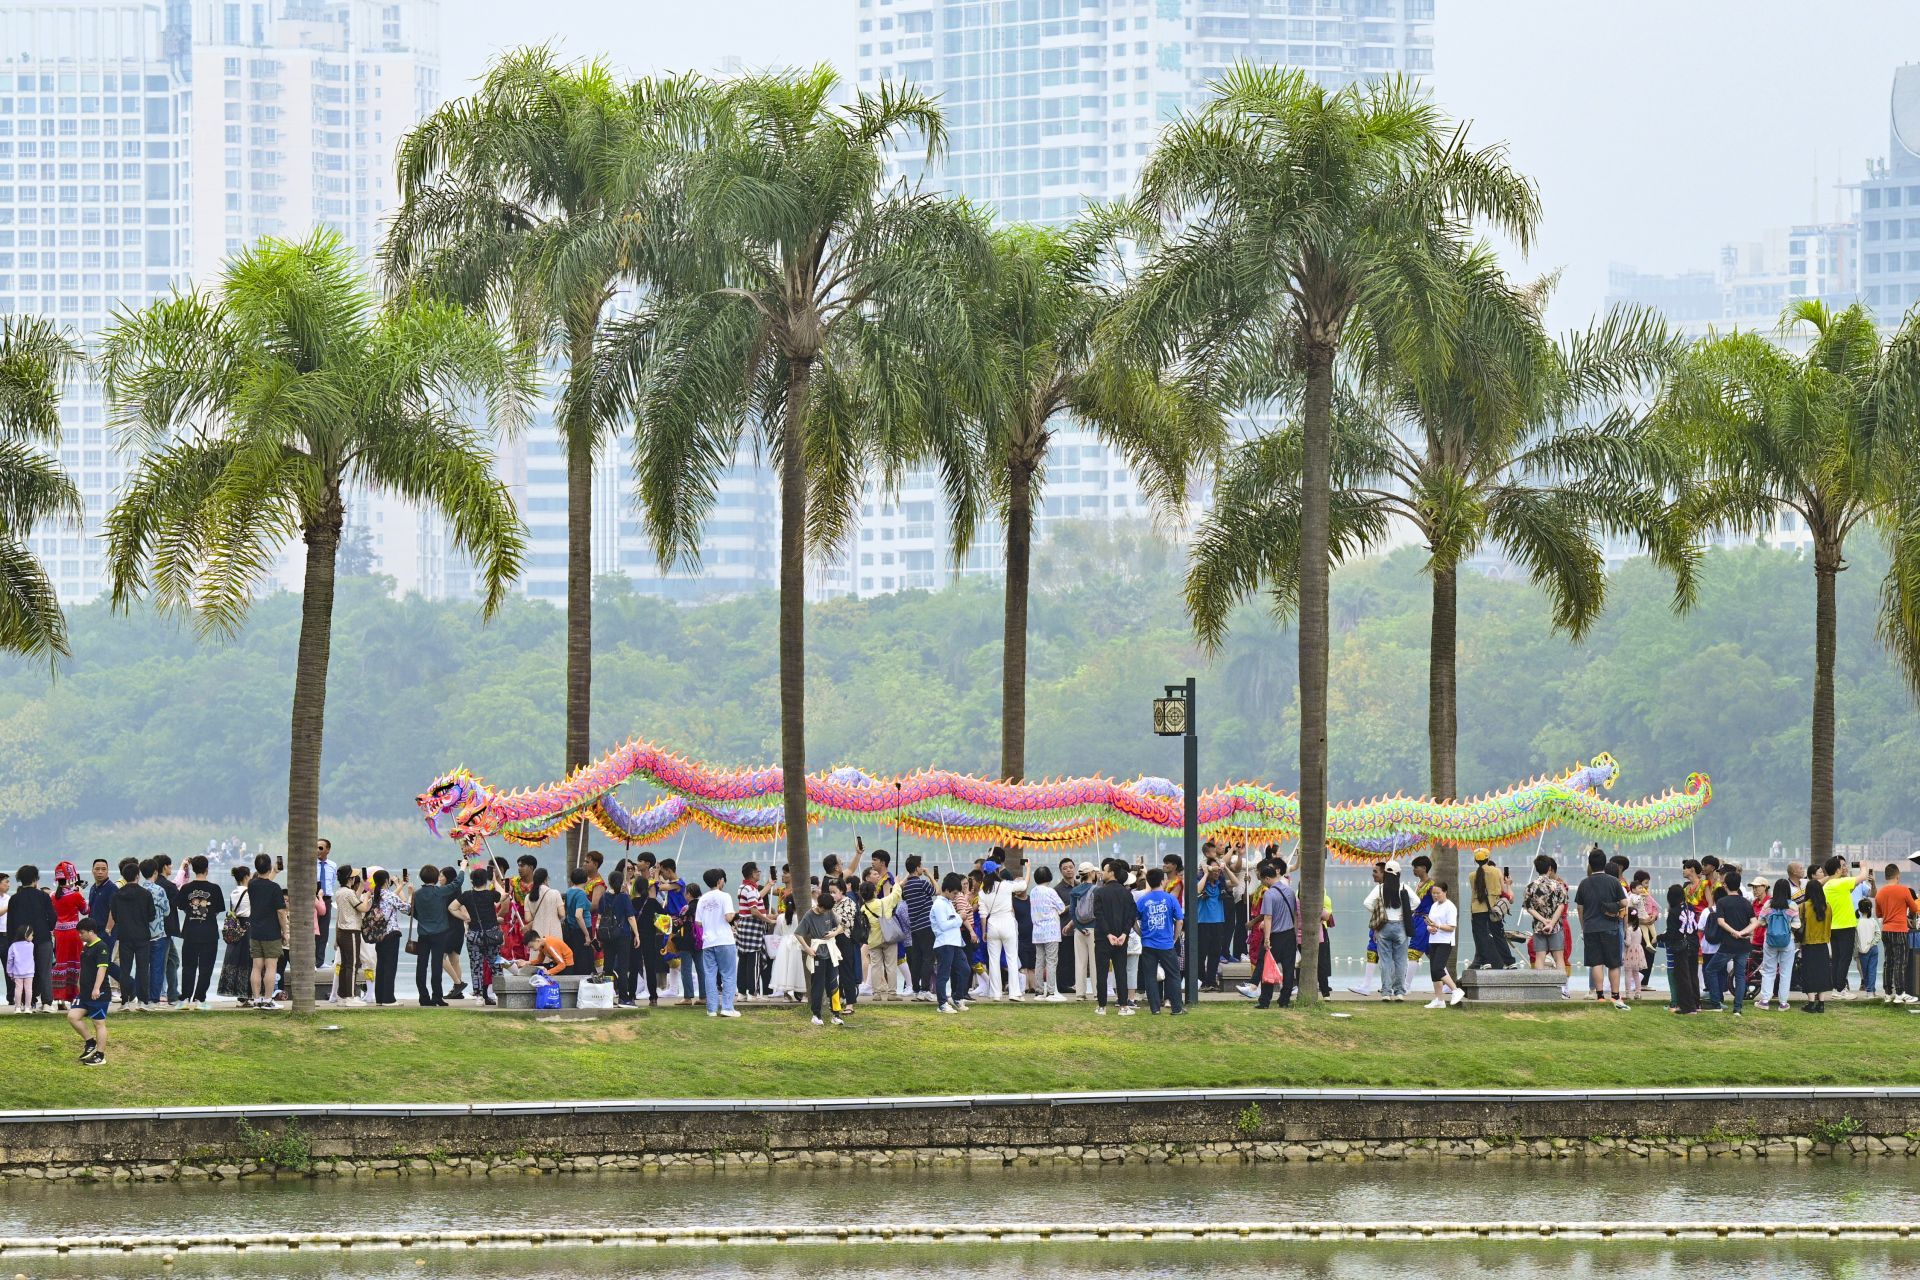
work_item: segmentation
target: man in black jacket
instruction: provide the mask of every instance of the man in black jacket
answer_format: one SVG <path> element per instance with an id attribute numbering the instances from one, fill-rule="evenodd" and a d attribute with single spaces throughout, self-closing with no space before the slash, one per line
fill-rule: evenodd
<path id="1" fill-rule="evenodd" d="M 122 883 L 111 897 L 110 908 L 114 936 L 117 940 L 120 958 L 121 1001 L 123 1006 L 144 1007 L 148 990 L 151 949 L 148 936 L 156 905 L 140 877 L 140 865 L 137 859 L 123 858 L 119 867 Z"/>
<path id="2" fill-rule="evenodd" d="M 1128 936 L 1137 921 L 1137 910 L 1134 898 L 1126 882 L 1130 870 L 1122 859 L 1108 858 L 1102 864 L 1102 882 L 1094 892 L 1094 916 L 1097 1014 L 1104 1015 L 1107 1010 L 1107 978 L 1111 966 L 1120 1016 L 1131 1016 L 1134 1012 L 1127 986 Z"/>
<path id="3" fill-rule="evenodd" d="M 50 896 L 38 886 L 39 872 L 34 864 L 19 867 L 16 878 L 17 886 L 9 907 L 7 942 L 29 941 L 33 944 L 35 961 L 32 1004 L 34 1009 L 43 1010 L 52 1007 L 52 973 L 54 961 L 54 931 L 56 919 Z"/>

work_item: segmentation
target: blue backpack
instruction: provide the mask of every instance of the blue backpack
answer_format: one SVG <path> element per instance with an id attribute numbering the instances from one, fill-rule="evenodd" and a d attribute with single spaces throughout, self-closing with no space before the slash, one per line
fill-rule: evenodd
<path id="1" fill-rule="evenodd" d="M 1765 930 L 1765 943 L 1769 948 L 1782 949 L 1789 947 L 1793 941 L 1787 911 L 1774 910 L 1769 913 Z"/>

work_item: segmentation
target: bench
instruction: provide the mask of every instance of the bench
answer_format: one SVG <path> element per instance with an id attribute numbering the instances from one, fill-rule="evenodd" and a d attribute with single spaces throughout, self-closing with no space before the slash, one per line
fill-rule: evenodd
<path id="1" fill-rule="evenodd" d="M 495 976 L 494 992 L 500 1007 L 508 1009 L 535 1009 L 535 997 L 531 971 L 521 974 L 502 971 Z M 552 979 L 561 989 L 561 1008 L 578 1008 L 578 987 L 586 978 L 581 975 L 562 974 Z"/>
<path id="2" fill-rule="evenodd" d="M 1507 970 L 1465 969 L 1458 976 L 1460 987 L 1469 1001 L 1487 1003 L 1558 1003 L 1562 1000 L 1561 988 L 1566 979 L 1564 974 L 1551 970 L 1536 970 L 1517 968 Z"/>

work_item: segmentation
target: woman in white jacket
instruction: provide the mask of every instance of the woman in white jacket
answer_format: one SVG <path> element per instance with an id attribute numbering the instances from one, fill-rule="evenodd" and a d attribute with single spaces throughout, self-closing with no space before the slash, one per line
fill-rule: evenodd
<path id="1" fill-rule="evenodd" d="M 1027 879 L 1012 880 L 1000 878 L 1000 862 L 995 857 L 982 865 L 982 886 L 976 906 L 985 933 L 988 994 L 989 999 L 1023 999 L 1023 994 L 1019 967 L 1017 919 L 1014 908 L 1014 896 L 1027 888 Z M 1003 960 L 1007 969 L 1009 990 L 1003 993 L 1001 970 Z M 1002 851 L 996 847 L 995 855 Z"/>

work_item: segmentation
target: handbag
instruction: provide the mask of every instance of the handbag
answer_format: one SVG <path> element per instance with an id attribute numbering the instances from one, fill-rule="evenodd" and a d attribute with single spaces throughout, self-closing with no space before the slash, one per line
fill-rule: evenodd
<path id="1" fill-rule="evenodd" d="M 231 946 L 237 945 L 247 938 L 249 925 L 247 919 L 230 910 L 226 915 L 222 925 L 222 939 Z M 250 896 L 243 892 L 240 897 L 245 898 Z M 236 900 L 235 907 L 239 905 Z"/>
<path id="2" fill-rule="evenodd" d="M 1261 982 L 1266 985 L 1278 985 L 1281 980 L 1281 974 L 1270 948 L 1265 955 L 1261 971 Z"/>
<path id="3" fill-rule="evenodd" d="M 404 944 L 404 950 L 407 955 L 418 955 L 418 945 L 414 933 L 414 923 L 410 916 L 408 927 L 408 936 Z"/>

